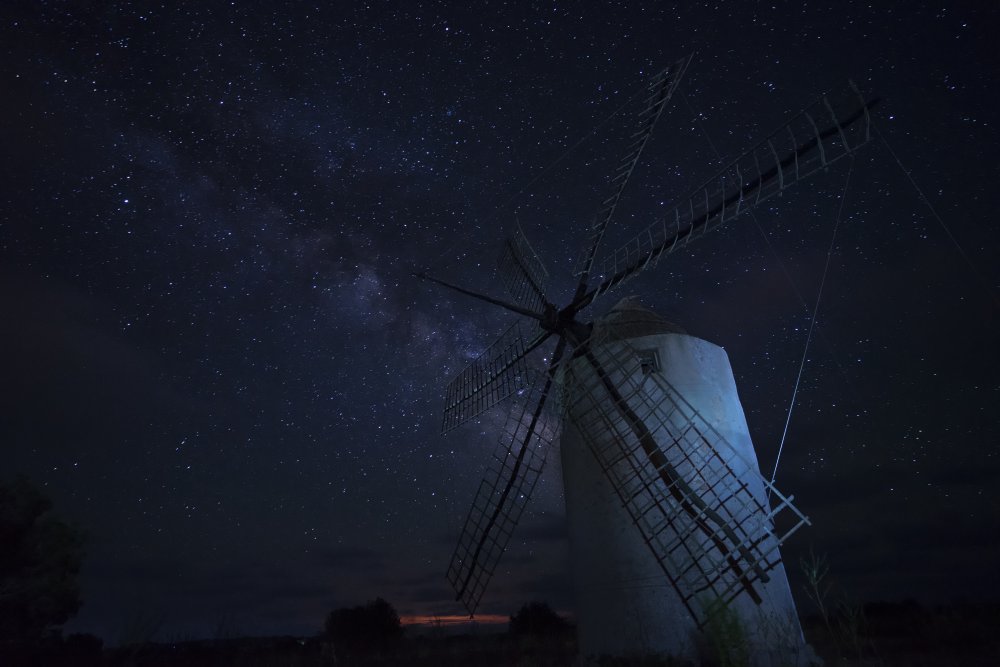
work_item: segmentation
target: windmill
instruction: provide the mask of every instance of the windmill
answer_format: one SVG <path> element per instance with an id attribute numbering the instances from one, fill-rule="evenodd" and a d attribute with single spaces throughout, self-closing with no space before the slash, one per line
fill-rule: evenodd
<path id="1" fill-rule="evenodd" d="M 598 249 L 644 148 L 692 59 L 687 56 L 650 79 L 629 146 L 610 179 L 610 189 L 591 225 L 575 273 L 577 285 L 569 303 L 558 308 L 545 293 L 548 271 L 518 226 L 503 248 L 497 269 L 509 299 L 483 295 L 422 273 L 417 276 L 516 313 L 520 318 L 447 386 L 442 430 L 448 432 L 507 399 L 513 403 L 446 573 L 459 601 L 474 615 L 536 484 L 548 454 L 560 431 L 565 493 L 576 588 L 581 654 L 660 652 L 693 657 L 697 635 L 710 631 L 714 619 L 736 612 L 744 626 L 758 665 L 801 653 L 803 642 L 779 552 L 780 544 L 809 520 L 760 473 L 725 352 L 625 299 L 604 316 L 588 322 L 582 314 L 599 297 L 612 292 L 665 257 L 855 151 L 869 140 L 871 106 L 853 85 L 820 98 L 681 199 L 668 213 L 598 263 Z M 528 359 L 554 338 L 545 371 L 536 370 Z"/>

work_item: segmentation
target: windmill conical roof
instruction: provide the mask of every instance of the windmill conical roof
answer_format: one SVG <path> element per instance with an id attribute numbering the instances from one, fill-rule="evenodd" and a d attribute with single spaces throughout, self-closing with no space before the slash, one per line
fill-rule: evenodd
<path id="1" fill-rule="evenodd" d="M 682 328 L 641 305 L 637 297 L 628 297 L 618 302 L 606 315 L 595 322 L 595 335 L 600 340 L 618 340 L 658 334 L 672 333 L 687 334 Z"/>

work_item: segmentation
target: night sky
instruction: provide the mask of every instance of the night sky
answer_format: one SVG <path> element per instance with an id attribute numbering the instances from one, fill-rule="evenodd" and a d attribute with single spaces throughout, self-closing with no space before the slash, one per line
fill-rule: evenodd
<path id="1" fill-rule="evenodd" d="M 874 116 L 881 140 L 721 229 L 594 305 L 596 315 L 630 294 L 691 332 L 727 348 L 763 470 L 769 475 L 775 459 L 842 195 L 843 213 L 776 483 L 815 523 L 784 547 L 793 588 L 805 610 L 797 562 L 810 548 L 829 557 L 832 580 L 854 600 L 996 600 L 1000 594 L 1000 426 L 1000 271 L 997 211 L 1000 10 L 989 2 L 668 3 L 621 5 L 542 3 L 138 3 L 7 1 L 0 10 L 0 481 L 27 474 L 88 534 L 81 613 L 67 630 L 94 632 L 114 643 L 137 618 L 162 619 L 159 637 L 210 636 L 220 624 L 247 634 L 314 633 L 329 610 L 383 596 L 405 616 L 460 613 L 443 573 L 496 436 L 501 410 L 445 437 L 438 434 L 444 384 L 512 322 L 507 313 L 410 278 L 418 270 L 501 296 L 495 268 L 501 241 L 518 220 L 549 266 L 553 299 L 568 300 L 571 268 L 636 108 L 625 104 L 650 75 L 694 50 L 695 57 L 628 189 L 604 247 L 612 249 L 669 210 L 669 204 L 829 88 L 853 79 L 868 96 L 882 98 Z M 506 615 L 535 598 L 572 613 L 558 456 L 554 455 L 480 611 Z"/>

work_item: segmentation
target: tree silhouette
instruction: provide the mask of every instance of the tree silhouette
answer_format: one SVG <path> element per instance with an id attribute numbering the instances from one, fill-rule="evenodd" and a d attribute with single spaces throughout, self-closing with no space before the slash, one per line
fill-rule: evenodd
<path id="1" fill-rule="evenodd" d="M 568 621 L 556 613 L 547 603 L 535 601 L 522 606 L 516 615 L 510 616 L 509 633 L 515 635 L 551 636 L 569 632 L 571 627 Z"/>
<path id="2" fill-rule="evenodd" d="M 402 637 L 403 630 L 397 613 L 391 604 L 380 597 L 362 606 L 338 609 L 331 612 L 326 619 L 325 628 L 325 635 L 333 640 L 337 649 L 356 650 L 366 650 L 391 647 Z"/>
<path id="3" fill-rule="evenodd" d="M 83 538 L 80 531 L 51 514 L 52 502 L 24 477 L 18 477 L 10 484 L 0 484 L 0 641 L 29 641 L 43 636 L 46 630 L 64 623 L 78 611 L 81 603 L 77 580 L 83 553 Z"/>

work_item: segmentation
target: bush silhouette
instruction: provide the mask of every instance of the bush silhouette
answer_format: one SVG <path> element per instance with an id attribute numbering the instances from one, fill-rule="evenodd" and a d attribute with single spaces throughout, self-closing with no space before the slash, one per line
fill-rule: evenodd
<path id="1" fill-rule="evenodd" d="M 509 633 L 515 635 L 548 636 L 563 634 L 569 632 L 571 627 L 568 621 L 559 615 L 546 603 L 535 601 L 522 606 L 518 612 L 510 617 Z"/>
<path id="2" fill-rule="evenodd" d="M 29 641 L 40 639 L 50 628 L 63 624 L 77 612 L 81 604 L 77 576 L 81 565 L 83 540 L 81 532 L 51 514 L 52 502 L 24 477 L 19 477 L 14 482 L 0 485 L 0 640 Z"/>
<path id="3" fill-rule="evenodd" d="M 391 647 L 402 637 L 403 631 L 398 614 L 388 602 L 380 597 L 362 606 L 337 609 L 328 614 L 325 625 L 325 636 L 332 639 L 336 648 L 356 651 Z"/>

